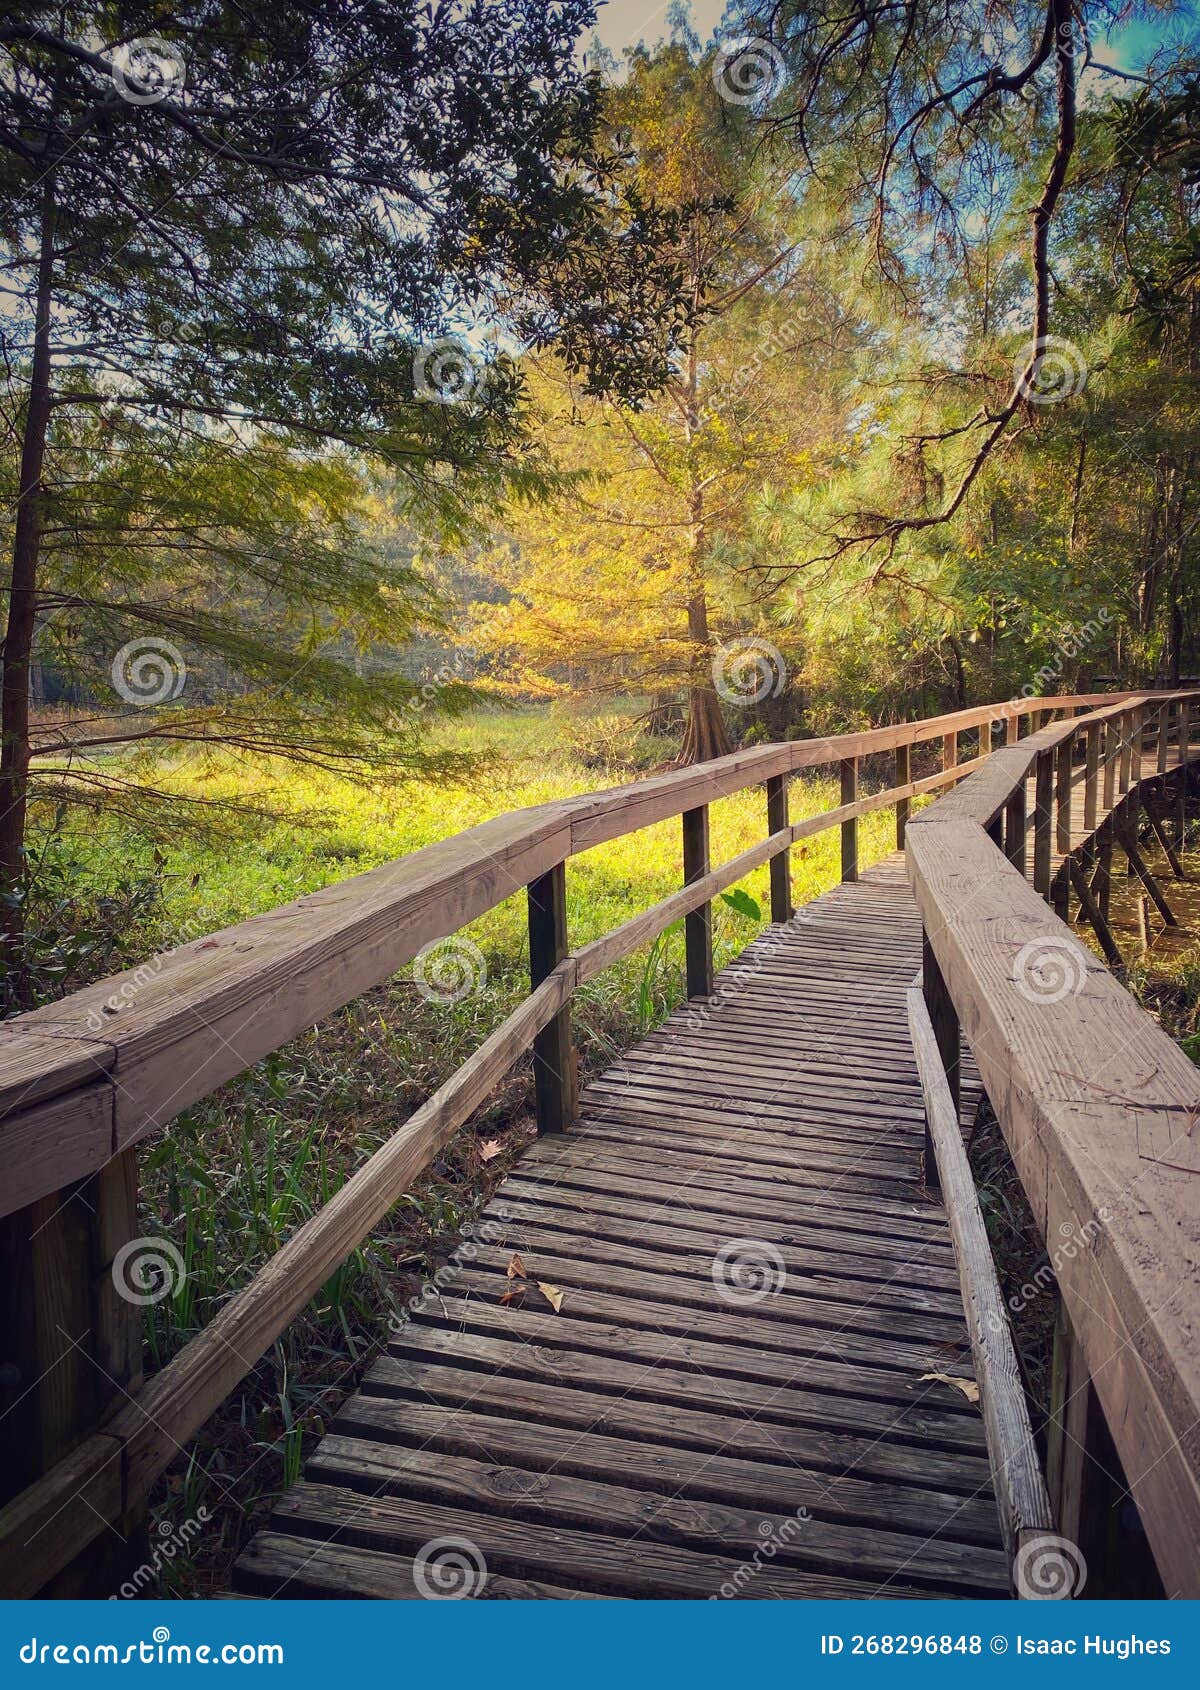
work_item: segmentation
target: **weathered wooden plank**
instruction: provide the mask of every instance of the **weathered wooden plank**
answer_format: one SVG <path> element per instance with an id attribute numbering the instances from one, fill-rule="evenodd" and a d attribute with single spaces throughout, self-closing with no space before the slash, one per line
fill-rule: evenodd
<path id="1" fill-rule="evenodd" d="M 376 1497 L 400 1495 L 482 1512 L 486 1517 L 530 1521 L 552 1540 L 559 1530 L 601 1532 L 619 1544 L 634 1539 L 641 1546 L 674 1546 L 728 1563 L 760 1551 L 765 1537 L 774 1543 L 772 1566 L 840 1576 L 853 1564 L 860 1581 L 883 1580 L 899 1575 L 912 1582 L 928 1580 L 930 1588 L 993 1596 L 1007 1587 L 1007 1565 L 1003 1553 L 958 1542 L 944 1543 L 926 1533 L 901 1533 L 879 1524 L 868 1534 L 819 1517 L 803 1503 L 780 1513 L 778 1503 L 766 1512 L 633 1489 L 625 1482 L 604 1481 L 546 1469 L 535 1475 L 519 1466 L 498 1466 L 487 1451 L 484 1459 L 375 1445 L 336 1434 L 326 1439 L 311 1474 L 324 1484 L 348 1486 Z"/>
<path id="2" fill-rule="evenodd" d="M 548 1468 L 591 1478 L 623 1477 L 644 1490 L 774 1512 L 794 1499 L 793 1507 L 808 1506 L 813 1514 L 867 1527 L 882 1524 L 900 1531 L 925 1528 L 951 1544 L 963 1541 L 991 1549 L 1000 1543 L 995 1507 L 990 1497 L 966 1498 L 922 1485 L 897 1484 L 852 1473 L 820 1472 L 791 1463 L 743 1460 L 734 1449 L 701 1457 L 664 1443 L 613 1437 L 600 1428 L 585 1431 L 477 1413 L 468 1408 L 449 1417 L 438 1407 L 356 1393 L 338 1413 L 336 1432 L 372 1441 L 378 1449 L 394 1446 L 400 1457 L 413 1446 L 451 1453 L 479 1454 L 535 1472 Z"/>
<path id="3" fill-rule="evenodd" d="M 1012 1561 L 1032 1535 L 1054 1531 L 1054 1521 L 1034 1440 L 1022 1378 L 1018 1367 L 1008 1316 L 961 1133 L 958 1108 L 947 1084 L 942 1057 L 921 991 L 914 987 L 909 990 L 910 1025 L 929 1118 L 929 1130 L 938 1162 L 939 1179 L 955 1247 L 987 1439 L 993 1485 L 998 1502 L 1007 1553 Z"/>

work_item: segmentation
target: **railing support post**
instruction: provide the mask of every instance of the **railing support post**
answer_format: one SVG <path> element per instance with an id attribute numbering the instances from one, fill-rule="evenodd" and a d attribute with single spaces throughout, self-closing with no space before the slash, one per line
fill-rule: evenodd
<path id="1" fill-rule="evenodd" d="M 1095 832 L 1098 818 L 1098 779 L 1099 775 L 1102 723 L 1091 723 L 1086 730 L 1086 752 L 1084 798 L 1084 832 L 1089 838 Z"/>
<path id="2" fill-rule="evenodd" d="M 575 1125 L 577 1117 L 576 1056 L 571 1044 L 570 1011 L 566 1006 L 533 1038 L 533 1064 L 536 1119 L 539 1133 L 558 1133 Z M 561 862 L 531 883 L 527 890 L 531 984 L 535 990 L 568 954 L 565 863 Z"/>
<path id="3" fill-rule="evenodd" d="M 793 915 L 790 880 L 790 851 L 784 850 L 770 860 L 771 920 L 775 923 L 788 923 Z M 781 775 L 769 778 L 766 784 L 768 836 L 787 828 L 789 821 L 788 788 L 787 777 Z"/>
<path id="4" fill-rule="evenodd" d="M 1079 1344 L 1064 1307 L 1060 1304 L 1054 1338 L 1051 1383 L 1050 1419 L 1047 1428 L 1047 1487 L 1059 1534 L 1077 1547 L 1086 1567 L 1086 1584 L 1076 1593 L 1086 1598 L 1127 1597 L 1155 1598 L 1163 1588 L 1144 1534 L 1130 1525 L 1123 1505 L 1127 1492 L 1122 1467 Z"/>
<path id="5" fill-rule="evenodd" d="M 1020 718 L 1014 713 L 1006 717 L 1005 730 L 1005 743 L 1009 745 L 1017 743 L 1020 737 Z"/>
<path id="6" fill-rule="evenodd" d="M 895 760 L 895 784 L 899 787 L 908 786 L 911 781 L 911 745 L 905 744 L 896 747 Z M 911 800 L 907 797 L 896 800 L 895 809 L 896 846 L 899 851 L 904 848 L 906 830 L 911 808 Z"/>
<path id="7" fill-rule="evenodd" d="M 118 1252 L 138 1237 L 136 1148 L 117 1153 L 96 1175 L 58 1191 L 0 1220 L 0 1412 L 5 1416 L 5 1458 L 0 1501 L 7 1502 L 75 1449 L 116 1405 L 123 1403 L 142 1383 L 142 1305 L 126 1293 L 138 1293 L 137 1260 L 113 1271 Z M 143 1507 L 94 1540 L 41 1591 L 56 1598 L 96 1597 L 111 1594 L 145 1557 Z"/>
<path id="8" fill-rule="evenodd" d="M 1008 861 L 1014 865 L 1022 876 L 1026 876 L 1026 841 L 1027 823 L 1025 782 L 1021 779 L 1013 789 L 1004 809 L 1004 850 Z"/>
<path id="9" fill-rule="evenodd" d="M 958 730 L 943 736 L 943 754 L 942 759 L 943 771 L 947 772 L 957 767 L 958 759 Z M 947 785 L 946 790 L 952 790 L 956 783 L 952 782 Z"/>
<path id="10" fill-rule="evenodd" d="M 686 990 L 689 999 L 711 996 L 714 988 L 711 904 L 707 902 L 685 917 Z M 690 885 L 710 872 L 709 812 L 707 805 L 682 813 L 683 871 L 684 885 Z"/>
<path id="11" fill-rule="evenodd" d="M 858 878 L 858 817 L 842 822 L 841 827 L 841 878 L 843 882 L 855 882 Z M 858 758 L 842 759 L 840 766 L 841 794 L 841 805 L 854 804 L 858 797 Z"/>
<path id="12" fill-rule="evenodd" d="M 1039 753 L 1036 761 L 1034 835 L 1034 863 L 1033 884 L 1036 892 L 1049 899 L 1050 891 L 1052 850 L 1053 797 L 1053 753 L 1048 750 Z"/>
<path id="13" fill-rule="evenodd" d="M 922 993 L 938 1047 L 957 1118 L 961 1116 L 960 1037 L 958 1017 L 927 933 L 922 934 Z M 936 1156 L 926 1117 L 924 1148 L 924 1179 L 927 1187 L 937 1188 L 939 1183 Z"/>
<path id="14" fill-rule="evenodd" d="M 1103 806 L 1106 812 L 1111 812 L 1115 805 L 1120 742 L 1120 718 L 1111 718 L 1103 724 L 1104 745 L 1103 792 Z"/>
<path id="15" fill-rule="evenodd" d="M 1072 813 L 1073 738 L 1063 739 L 1057 750 L 1055 773 L 1056 843 L 1059 853 L 1065 856 L 1070 853 L 1072 846 Z"/>

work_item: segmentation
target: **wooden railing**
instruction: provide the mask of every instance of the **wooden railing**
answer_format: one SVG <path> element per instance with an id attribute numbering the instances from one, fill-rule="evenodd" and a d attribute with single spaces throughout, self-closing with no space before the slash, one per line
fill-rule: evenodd
<path id="1" fill-rule="evenodd" d="M 1155 883 L 1138 850 L 1137 812 L 1169 769 L 1199 757 L 1196 692 L 1142 695 L 1045 728 L 1005 749 L 909 823 L 905 857 L 925 928 L 924 998 L 951 1092 L 957 1095 L 960 1028 L 976 1061 L 1045 1245 L 1061 1297 L 1048 1477 L 1059 1530 L 1097 1564 L 1113 1554 L 1123 1496 L 1105 1440 L 1111 1438 L 1169 1596 L 1200 1596 L 1200 1072 L 1067 926 L 1072 891 L 1114 965 L 1122 961 L 1108 921 L 1114 840 L 1124 849 L 1131 874 Z M 1072 795 L 1081 802 L 1084 838 L 1071 834 Z M 1157 802 L 1149 820 L 1167 838 Z M 1033 781 L 1033 817 L 1027 815 L 1027 789 Z M 1181 780 L 1175 784 L 1182 833 Z"/>
<path id="2" fill-rule="evenodd" d="M 1095 696 L 1022 700 L 833 738 L 764 746 L 621 788 L 509 814 L 390 864 L 203 939 L 0 1026 L 0 1329 L 6 1333 L 0 1400 L 8 1486 L 0 1516 L 0 1594 L 95 1591 L 97 1542 L 111 1521 L 129 1529 L 154 1483 L 185 1443 L 526 1051 L 532 1048 L 539 1131 L 562 1131 L 576 1116 L 568 1007 L 575 988 L 685 916 L 688 993 L 712 990 L 710 901 L 755 868 L 771 863 L 771 919 L 790 919 L 789 846 L 829 827 L 841 828 L 843 878 L 857 877 L 859 818 L 894 805 L 898 845 L 904 843 L 912 799 L 963 782 L 956 794 L 975 791 L 1001 757 L 1005 801 L 1017 815 L 1014 771 L 1058 739 L 1053 728 L 1017 744 L 1021 723 L 1111 702 Z M 529 908 L 531 995 L 158 1375 L 142 1382 L 140 1310 L 115 1294 L 112 1269 L 121 1247 L 137 1236 L 135 1146 L 193 1102 L 408 964 L 429 943 L 453 933 L 524 887 Z M 683 885 L 679 892 L 580 950 L 568 949 L 564 868 L 570 856 L 676 815 L 682 817 Z M 767 838 L 716 869 L 709 862 L 708 805 L 758 783 L 765 785 Z M 789 821 L 788 777 L 832 765 L 840 768 L 842 804 L 816 816 Z M 955 1003 L 960 986 L 936 903 L 952 893 L 917 874 L 938 961 L 945 953 Z M 861 797 L 858 776 L 861 760 L 893 752 L 895 785 Z M 941 769 L 913 781 L 911 747 L 941 741 Z M 976 752 L 959 763 L 960 735 L 976 732 Z M 1002 724 L 1008 750 L 988 756 Z"/>

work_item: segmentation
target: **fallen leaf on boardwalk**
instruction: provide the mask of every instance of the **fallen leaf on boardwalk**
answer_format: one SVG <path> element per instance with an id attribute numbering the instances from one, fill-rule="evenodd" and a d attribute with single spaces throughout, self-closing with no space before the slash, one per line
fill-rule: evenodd
<path id="1" fill-rule="evenodd" d="M 502 1306 L 524 1297 L 528 1287 L 526 1282 L 509 1289 L 501 1295 L 499 1302 Z"/>
<path id="2" fill-rule="evenodd" d="M 525 1265 L 520 1254 L 514 1253 L 507 1267 L 506 1277 L 510 1279 L 527 1277 Z"/>
<path id="3" fill-rule="evenodd" d="M 538 1282 L 537 1287 L 550 1303 L 556 1313 L 561 1312 L 564 1296 L 563 1291 L 555 1285 L 545 1282 Z"/>
<path id="4" fill-rule="evenodd" d="M 961 1391 L 968 1401 L 972 1403 L 978 1403 L 980 1395 L 979 1387 L 975 1381 L 970 1379 L 951 1376 L 938 1372 L 933 1372 L 920 1376 L 920 1382 L 930 1381 L 939 1382 Z"/>
<path id="5" fill-rule="evenodd" d="M 503 1146 L 497 1139 L 484 1142 L 480 1147 L 480 1159 L 486 1163 L 503 1153 Z"/>

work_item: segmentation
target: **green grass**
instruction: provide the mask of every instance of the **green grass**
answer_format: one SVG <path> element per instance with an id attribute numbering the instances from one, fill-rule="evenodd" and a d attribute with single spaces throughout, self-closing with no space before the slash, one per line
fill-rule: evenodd
<path id="1" fill-rule="evenodd" d="M 151 1309 L 147 1335 L 150 1367 L 167 1361 L 521 1001 L 528 988 L 524 892 L 514 895 L 464 931 L 485 958 L 486 979 L 459 1003 L 430 1003 L 418 992 L 408 969 L 184 1114 L 142 1152 L 143 1231 L 171 1239 L 186 1269 L 174 1293 Z M 366 870 L 501 813 L 621 782 L 663 752 L 616 716 L 566 723 L 546 709 L 484 713 L 441 733 L 444 742 L 479 755 L 483 772 L 474 784 L 445 787 L 379 782 L 365 789 L 325 774 L 252 766 L 231 757 L 172 756 L 155 766 L 155 783 L 187 796 L 270 803 L 276 819 L 244 829 L 236 841 L 206 841 L 182 832 L 167 845 L 139 847 L 116 821 L 69 829 L 58 847 L 74 881 L 97 887 L 112 879 L 114 860 L 134 886 L 155 875 L 162 895 L 139 902 L 136 921 L 107 966 L 123 965 Z M 444 1260 L 458 1228 L 473 1216 L 531 1136 L 531 1081 L 526 1061 L 437 1160 L 419 1185 L 338 1271 L 174 1466 L 156 1502 L 162 1525 L 178 1524 L 203 1503 L 211 1519 L 170 1578 L 181 1595 L 224 1585 L 233 1556 L 300 1468 L 302 1457 L 376 1349 L 392 1316 Z M 568 866 L 568 921 L 572 945 L 584 945 L 676 890 L 681 882 L 681 826 L 677 818 L 574 857 Z M 584 1074 L 595 1071 L 664 1018 L 683 997 L 683 924 L 582 989 L 572 1011 Z M 765 793 L 755 787 L 711 807 L 712 861 L 719 864 L 763 838 L 766 831 Z M 795 902 L 807 902 L 839 878 L 839 837 L 834 829 L 792 850 Z M 761 921 L 720 901 L 713 912 L 717 967 L 731 960 L 760 930 Z M 792 785 L 793 818 L 831 808 L 840 801 L 833 779 L 804 779 Z M 860 862 L 865 866 L 892 848 L 894 822 L 887 809 L 860 823 Z M 769 909 L 767 868 L 742 883 L 760 912 Z M 498 1140 L 503 1154 L 484 1162 L 483 1141 Z"/>

